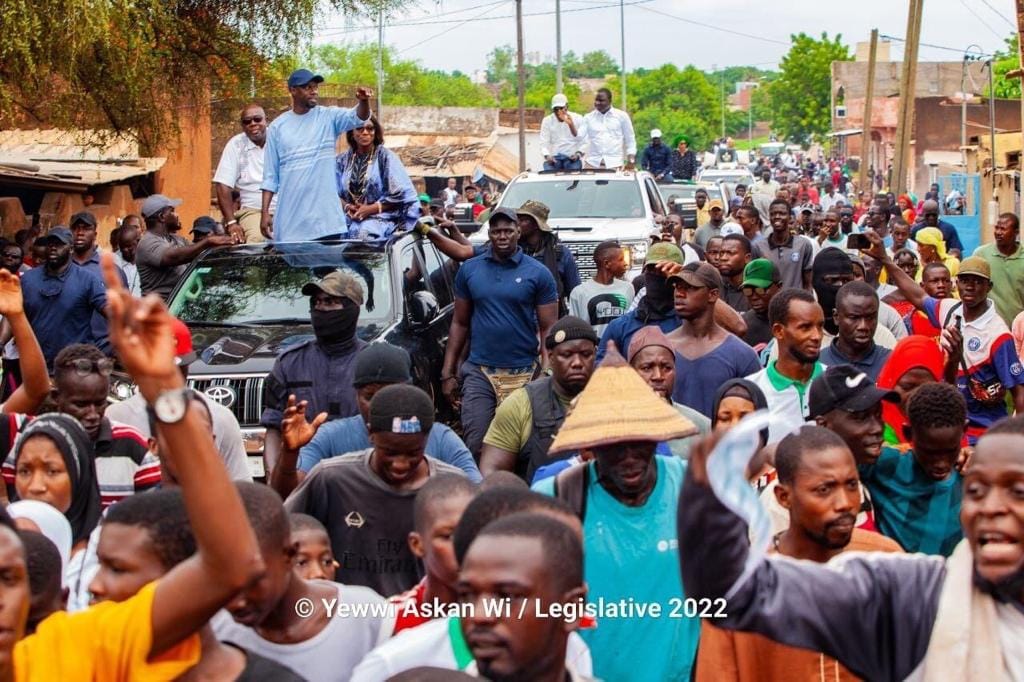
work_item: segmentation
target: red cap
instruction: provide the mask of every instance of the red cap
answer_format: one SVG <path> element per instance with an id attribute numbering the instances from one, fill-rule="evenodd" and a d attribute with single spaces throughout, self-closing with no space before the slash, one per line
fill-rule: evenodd
<path id="1" fill-rule="evenodd" d="M 194 351 L 191 333 L 186 324 L 177 318 L 172 318 L 172 326 L 176 342 L 176 363 L 180 366 L 187 366 L 196 360 L 197 356 Z"/>

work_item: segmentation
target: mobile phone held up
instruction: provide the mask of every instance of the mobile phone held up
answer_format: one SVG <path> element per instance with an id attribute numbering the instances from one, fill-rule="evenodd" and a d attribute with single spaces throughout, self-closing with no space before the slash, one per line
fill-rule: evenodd
<path id="1" fill-rule="evenodd" d="M 848 235 L 846 245 L 846 249 L 866 250 L 870 249 L 871 243 L 866 235 L 858 233 Z"/>

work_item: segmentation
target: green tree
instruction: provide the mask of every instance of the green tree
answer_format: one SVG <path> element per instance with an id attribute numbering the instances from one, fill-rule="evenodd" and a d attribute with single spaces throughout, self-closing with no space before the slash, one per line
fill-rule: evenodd
<path id="1" fill-rule="evenodd" d="M 1006 49 L 996 52 L 993 64 L 993 81 L 996 98 L 1021 99 L 1021 78 L 1007 78 L 1005 74 L 1020 68 L 1018 35 L 1015 34 L 1009 38 L 1005 39 Z"/>
<path id="2" fill-rule="evenodd" d="M 508 45 L 495 47 L 487 56 L 486 77 L 488 83 L 495 84 L 503 83 L 516 80 L 516 54 L 514 49 Z"/>
<path id="3" fill-rule="evenodd" d="M 392 48 L 386 47 L 383 53 L 384 79 L 384 104 L 401 105 L 486 107 L 495 106 L 495 99 L 487 89 L 474 83 L 465 75 L 426 69 L 415 61 L 398 59 Z M 323 45 L 315 47 L 312 52 L 313 62 L 329 81 L 344 84 L 375 83 L 378 54 L 376 45 L 365 44 L 361 45 Z"/>
<path id="4" fill-rule="evenodd" d="M 816 139 L 821 139 L 831 130 L 830 108 L 831 104 L 831 64 L 835 61 L 849 61 L 851 57 L 848 47 L 841 43 L 841 34 L 830 39 L 824 32 L 819 39 L 801 33 L 791 36 L 791 48 L 781 61 L 779 77 L 768 86 L 773 128 L 780 136 L 795 143 L 804 144 Z"/>
<path id="5" fill-rule="evenodd" d="M 563 55 L 563 71 L 565 76 L 569 78 L 603 78 L 616 73 L 620 70 L 619 63 L 615 60 L 604 50 L 586 52 L 578 58 L 572 50 Z"/>
<path id="6" fill-rule="evenodd" d="M 352 14 L 403 5 L 409 0 L 374 0 L 373 4 L 350 0 L 193 0 L 182 2 L 154 0 L 5 0 L 0 6 L 0 116 L 5 125 L 20 124 L 109 129 L 137 136 L 145 152 L 176 132 L 176 113 L 203 108 L 213 98 L 240 96 L 247 91 L 253 78 L 259 82 L 272 71 L 273 59 L 307 38 L 311 22 L 329 8 Z"/>

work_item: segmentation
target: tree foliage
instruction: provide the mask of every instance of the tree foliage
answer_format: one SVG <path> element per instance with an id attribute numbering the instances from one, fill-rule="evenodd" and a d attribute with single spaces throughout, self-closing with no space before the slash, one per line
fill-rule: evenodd
<path id="1" fill-rule="evenodd" d="M 603 50 L 585 52 L 582 56 L 577 57 L 573 51 L 566 52 L 563 56 L 563 75 L 567 78 L 605 78 L 620 71 L 619 63 Z"/>
<path id="2" fill-rule="evenodd" d="M 354 14 L 402 4 L 407 0 L 261 0 L 181 0 L 5 0 L 0 5 L 0 117 L 6 124 L 52 125 L 58 127 L 102 128 L 136 134 L 144 149 L 151 148 L 176 130 L 176 119 L 206 105 L 211 97 L 226 97 L 244 93 L 254 81 L 262 81 L 268 62 L 308 35 L 311 22 L 329 8 Z"/>
<path id="3" fill-rule="evenodd" d="M 488 89 L 474 83 L 465 75 L 426 69 L 415 61 L 399 59 L 392 48 L 386 47 L 383 52 L 384 77 L 383 100 L 385 104 L 400 105 L 486 107 L 495 106 L 495 98 Z M 345 84 L 375 84 L 378 54 L 376 45 L 364 44 L 360 45 L 329 45 L 317 46 L 313 51 L 313 62 L 330 82 Z"/>
<path id="4" fill-rule="evenodd" d="M 841 41 L 841 34 L 831 38 L 824 32 L 819 39 L 800 33 L 791 37 L 792 46 L 780 63 L 780 74 L 768 87 L 768 95 L 772 113 L 772 127 L 775 132 L 789 141 L 802 144 L 821 138 L 831 130 L 831 69 L 831 63 L 835 61 L 847 61 L 852 58 L 848 48 Z"/>
<path id="5" fill-rule="evenodd" d="M 1019 36 L 1015 34 L 1005 40 L 1006 49 L 996 53 L 993 65 L 993 83 L 996 98 L 1021 99 L 1021 78 L 1007 78 L 1005 74 L 1020 68 L 1019 53 Z"/>

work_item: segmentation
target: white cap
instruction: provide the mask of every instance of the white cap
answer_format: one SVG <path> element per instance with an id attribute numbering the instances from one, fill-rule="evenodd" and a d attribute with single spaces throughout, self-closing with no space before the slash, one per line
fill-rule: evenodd
<path id="1" fill-rule="evenodd" d="M 653 129 L 650 131 L 650 135 L 651 139 L 657 138 L 661 138 L 662 136 L 662 132 L 658 129 Z"/>
<path id="2" fill-rule="evenodd" d="M 567 107 L 567 97 L 563 94 L 557 94 L 552 97 L 551 104 L 551 108 L 562 107 Z"/>

